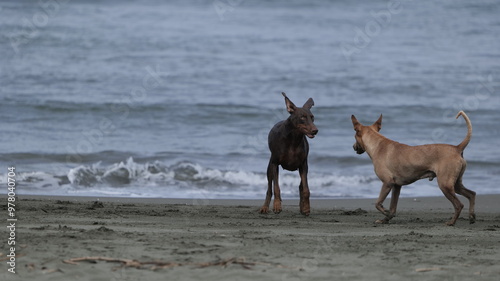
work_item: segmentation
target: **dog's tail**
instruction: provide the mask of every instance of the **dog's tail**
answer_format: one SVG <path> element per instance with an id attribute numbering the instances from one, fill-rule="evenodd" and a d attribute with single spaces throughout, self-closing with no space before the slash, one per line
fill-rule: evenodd
<path id="1" fill-rule="evenodd" d="M 464 111 L 461 111 L 457 114 L 456 119 L 460 118 L 459 117 L 459 116 L 463 116 L 467 125 L 468 130 L 467 134 L 465 138 L 457 147 L 462 151 L 466 148 L 469 143 L 471 139 L 472 133 L 472 127 L 471 122 L 467 115 L 466 115 Z"/>

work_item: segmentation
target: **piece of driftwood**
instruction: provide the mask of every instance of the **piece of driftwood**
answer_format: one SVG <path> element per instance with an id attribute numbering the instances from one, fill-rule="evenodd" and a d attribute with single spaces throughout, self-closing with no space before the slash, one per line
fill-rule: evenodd
<path id="1" fill-rule="evenodd" d="M 220 259 L 216 261 L 210 262 L 205 262 L 195 263 L 191 262 L 181 263 L 174 262 L 154 261 L 148 261 L 144 262 L 130 259 L 124 259 L 96 256 L 94 257 L 84 257 L 68 259 L 69 260 L 63 260 L 64 263 L 76 265 L 83 261 L 92 262 L 103 261 L 116 263 L 120 263 L 122 267 L 131 267 L 141 269 L 148 269 L 153 270 L 176 267 L 183 266 L 193 266 L 203 268 L 213 266 L 219 266 L 226 267 L 233 264 L 241 265 L 244 269 L 252 269 L 252 266 L 260 265 L 269 266 L 273 266 L 279 268 L 291 268 L 280 264 L 276 264 L 261 262 L 251 262 L 247 261 L 243 258 L 234 258 Z M 300 270 L 302 268 L 295 268 Z"/>
<path id="2" fill-rule="evenodd" d="M 1 257 L 5 255 L 2 253 L 0 253 L 0 262 L 7 261 L 9 261 L 11 257 L 7 256 L 3 257 Z M 16 256 L 14 257 L 18 258 L 26 255 L 24 254 L 16 254 Z"/>
<path id="3" fill-rule="evenodd" d="M 414 271 L 418 272 L 422 272 L 437 271 L 442 270 L 442 268 L 438 267 L 433 267 L 431 268 L 418 268 Z"/>

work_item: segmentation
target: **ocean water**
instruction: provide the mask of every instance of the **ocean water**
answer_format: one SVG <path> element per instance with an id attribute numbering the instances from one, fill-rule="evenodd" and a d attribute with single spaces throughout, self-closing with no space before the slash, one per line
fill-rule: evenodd
<path id="1" fill-rule="evenodd" d="M 267 185 L 265 173 L 270 153 L 267 147 L 267 134 L 273 125 L 287 116 L 282 90 L 300 107 L 311 96 L 315 102 L 313 109 L 319 133 L 310 143 L 309 178 L 312 198 L 377 198 L 381 185 L 366 154 L 358 155 L 353 151 L 354 135 L 350 118 L 353 113 L 363 124 L 371 124 L 383 113 L 382 133 L 389 138 L 412 145 L 431 143 L 461 143 L 467 131 L 464 119 L 454 120 L 458 110 L 465 110 L 473 123 L 473 137 L 464 154 L 468 167 L 463 179 L 464 185 L 480 194 L 500 193 L 500 36 L 500 3 L 496 1 L 257 1 L 242 0 L 188 1 L 130 1 L 53 0 L 49 1 L 1 1 L 0 6 L 0 133 L 0 178 L 7 194 L 6 176 L 8 167 L 16 167 L 17 194 L 187 198 L 264 198 Z M 424 180 L 405 187 L 400 196 L 409 197 L 441 195 L 436 182 Z M 283 198 L 298 198 L 298 173 L 280 170 Z"/>

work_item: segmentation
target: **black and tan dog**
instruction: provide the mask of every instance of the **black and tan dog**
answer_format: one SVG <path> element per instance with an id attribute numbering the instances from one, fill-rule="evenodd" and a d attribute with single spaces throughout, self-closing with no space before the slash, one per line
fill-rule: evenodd
<path id="1" fill-rule="evenodd" d="M 309 199 L 310 193 L 307 180 L 308 168 L 308 164 L 307 159 L 309 151 L 309 145 L 305 136 L 313 139 L 318 132 L 318 128 L 314 124 L 314 117 L 310 110 L 314 103 L 312 98 L 308 99 L 302 108 L 296 107 L 289 99 L 284 92 L 282 93 L 285 98 L 286 107 L 290 115 L 288 119 L 278 122 L 270 131 L 268 137 L 268 143 L 271 155 L 267 170 L 268 187 L 264 204 L 260 210 L 260 213 L 268 213 L 271 199 L 273 192 L 273 182 L 274 184 L 274 197 L 273 212 L 278 213 L 282 212 L 281 201 L 281 197 L 279 183 L 279 166 L 287 170 L 294 171 L 298 169 L 301 180 L 299 187 L 300 197 L 300 212 L 306 216 L 310 214 L 310 204 Z"/>
<path id="2" fill-rule="evenodd" d="M 451 226 L 455 224 L 461 212 L 463 205 L 454 193 L 462 195 L 469 200 L 469 217 L 470 223 L 475 223 L 475 214 L 474 209 L 476 193 L 464 187 L 462 183 L 462 177 L 466 168 L 466 162 L 463 157 L 463 152 L 471 139 L 472 127 L 470 120 L 464 112 L 460 111 L 456 117 L 463 116 L 469 129 L 465 138 L 459 145 L 439 144 L 432 144 L 416 146 L 410 146 L 396 142 L 386 138 L 379 133 L 382 123 L 382 115 L 372 126 L 362 126 L 353 114 L 351 118 L 354 127 L 356 143 L 352 146 L 359 155 L 366 151 L 372 160 L 376 174 L 383 183 L 379 197 L 375 207 L 385 215 L 384 219 L 375 221 L 379 223 L 388 223 L 395 215 L 401 187 L 412 183 L 420 179 L 428 178 L 431 180 L 437 177 L 439 187 L 448 200 L 452 203 L 455 210 L 453 217 L 447 224 Z M 391 202 L 389 212 L 382 206 L 383 202 L 392 189 Z"/>

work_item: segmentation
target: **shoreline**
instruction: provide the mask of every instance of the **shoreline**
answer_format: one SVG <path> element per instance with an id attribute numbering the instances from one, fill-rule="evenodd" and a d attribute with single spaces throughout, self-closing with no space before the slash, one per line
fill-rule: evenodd
<path id="1" fill-rule="evenodd" d="M 16 200 L 16 274 L 9 273 L 7 263 L 10 250 L 6 240 L 0 245 L 0 259 L 3 263 L 0 280 L 71 280 L 215 280 L 333 280 L 485 280 L 498 280 L 500 253 L 497 246 L 500 241 L 500 195 L 478 195 L 476 204 L 477 222 L 469 225 L 467 201 L 461 198 L 465 206 L 455 227 L 449 227 L 444 224 L 452 215 L 452 206 L 445 197 L 400 198 L 397 216 L 384 226 L 373 222 L 382 216 L 374 207 L 375 199 L 311 199 L 312 210 L 309 218 L 300 214 L 297 200 L 284 200 L 282 213 L 258 214 L 263 200 L 221 200 L 46 196 L 22 196 Z M 4 218 L 9 212 L 4 208 Z M 0 196 L 0 200 L 7 200 L 5 196 Z"/>
<path id="2" fill-rule="evenodd" d="M 214 199 L 192 198 L 153 198 L 119 197 L 87 196 L 68 196 L 36 195 L 19 195 L 18 197 L 22 199 L 33 200 L 68 200 L 78 202 L 100 201 L 104 202 L 125 203 L 161 204 L 172 205 L 180 204 L 183 205 L 206 206 L 210 205 L 225 206 L 254 206 L 259 209 L 262 205 L 265 199 Z M 410 210 L 417 211 L 427 211 L 435 209 L 452 212 L 453 207 L 449 201 L 443 196 L 429 196 L 425 197 L 399 198 L 398 205 L 398 211 Z M 331 208 L 335 209 L 358 208 L 375 209 L 376 198 L 333 198 L 317 199 L 310 199 L 312 209 L 320 209 Z M 487 194 L 485 195 L 477 195 L 476 200 L 476 212 L 496 213 L 500 213 L 500 194 Z M 298 206 L 300 200 L 296 199 L 284 199 L 282 202 L 283 207 L 289 207 Z M 457 196 L 464 206 L 462 213 L 468 210 L 468 200 L 458 194 Z M 390 195 L 384 202 L 384 206 L 389 206 L 390 200 Z"/>

